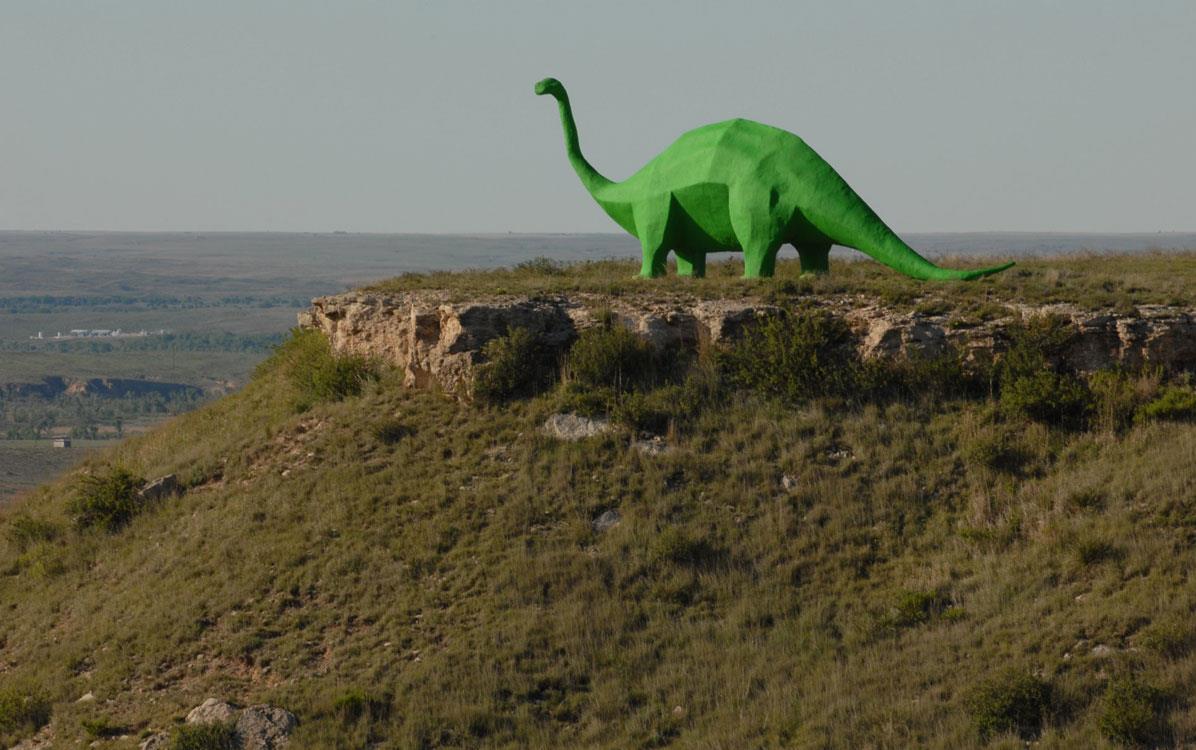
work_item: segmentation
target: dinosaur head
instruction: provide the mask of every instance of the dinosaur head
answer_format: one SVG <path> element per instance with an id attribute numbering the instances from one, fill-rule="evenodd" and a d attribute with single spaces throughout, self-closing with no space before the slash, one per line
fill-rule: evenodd
<path id="1" fill-rule="evenodd" d="M 554 78 L 549 77 L 539 81 L 535 86 L 535 93 L 538 95 L 550 95 L 559 99 L 565 96 L 565 90 L 562 84 Z"/>

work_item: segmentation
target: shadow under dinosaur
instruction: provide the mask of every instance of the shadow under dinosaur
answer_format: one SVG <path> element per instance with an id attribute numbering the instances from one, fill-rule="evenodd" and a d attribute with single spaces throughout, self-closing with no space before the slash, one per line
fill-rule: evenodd
<path id="1" fill-rule="evenodd" d="M 536 94 L 553 96 L 559 105 L 568 158 L 586 190 L 615 222 L 641 241 L 643 277 L 664 275 L 669 251 L 674 252 L 679 275 L 704 276 L 708 252 L 743 251 L 745 278 L 770 277 L 774 273 L 776 254 L 784 243 L 796 247 L 803 274 L 828 272 L 828 252 L 833 244 L 855 249 L 906 275 L 922 280 L 972 280 L 1002 271 L 1013 263 L 988 268 L 961 270 L 942 268 L 925 259 L 897 236 L 828 163 L 795 134 L 746 119 L 727 120 L 688 131 L 628 179 L 616 183 L 599 174 L 582 155 L 567 91 L 559 81 L 548 77 L 535 85 Z"/>

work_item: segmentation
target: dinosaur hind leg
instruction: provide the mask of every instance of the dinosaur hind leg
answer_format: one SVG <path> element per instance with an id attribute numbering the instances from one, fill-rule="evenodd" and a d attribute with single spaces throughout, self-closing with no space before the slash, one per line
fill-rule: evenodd
<path id="1" fill-rule="evenodd" d="M 690 276 L 700 278 L 706 276 L 706 252 L 698 250 L 675 250 L 678 275 L 683 276 Z"/>
<path id="2" fill-rule="evenodd" d="M 799 254 L 802 275 L 821 275 L 829 272 L 829 256 L 830 244 L 796 244 L 795 246 Z"/>

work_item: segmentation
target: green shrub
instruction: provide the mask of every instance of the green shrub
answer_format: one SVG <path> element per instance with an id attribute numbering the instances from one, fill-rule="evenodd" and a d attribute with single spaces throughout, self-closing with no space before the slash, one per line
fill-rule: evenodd
<path id="1" fill-rule="evenodd" d="M 343 723 L 350 724 L 365 718 L 372 722 L 385 720 L 389 717 L 393 703 L 393 697 L 389 694 L 375 694 L 359 689 L 351 689 L 334 699 L 332 706 L 332 713 L 338 717 Z"/>
<path id="2" fill-rule="evenodd" d="M 1001 360 L 998 374 L 1002 381 L 1031 376 L 1044 369 L 1055 369 L 1055 363 L 1065 351 L 1074 338 L 1074 328 L 1068 318 L 1052 315 L 1046 315 L 1025 319 L 1006 328 L 1009 338 L 1008 346 Z"/>
<path id="3" fill-rule="evenodd" d="M 1124 554 L 1122 550 L 1113 544 L 1101 538 L 1092 536 L 1082 536 L 1071 543 L 1077 562 L 1082 566 L 1092 566 L 1108 561 L 1120 559 Z"/>
<path id="4" fill-rule="evenodd" d="M 717 367 L 710 362 L 699 360 L 689 369 L 681 383 L 665 385 L 649 390 L 618 394 L 609 389 L 589 391 L 591 401 L 596 395 L 599 401 L 605 394 L 605 411 L 614 419 L 637 431 L 666 434 L 672 426 L 690 423 L 709 406 L 721 402 L 725 397 Z M 575 396 L 573 401 L 581 407 L 587 397 Z M 574 409 L 581 414 L 583 409 Z"/>
<path id="5" fill-rule="evenodd" d="M 568 352 L 565 368 L 568 380 L 583 388 L 611 388 L 618 392 L 626 392 L 651 385 L 660 379 L 659 362 L 648 342 L 615 321 L 612 315 L 603 315 L 599 325 L 584 330 Z"/>
<path id="6" fill-rule="evenodd" d="M 59 537 L 61 530 L 57 524 L 25 515 L 20 515 L 9 519 L 5 533 L 10 542 L 22 553 L 34 544 L 53 541 Z"/>
<path id="7" fill-rule="evenodd" d="M 635 430 L 661 434 L 667 432 L 669 425 L 691 413 L 691 404 L 684 401 L 684 390 L 681 386 L 671 385 L 645 392 L 633 392 L 618 400 L 613 409 L 611 416 Z"/>
<path id="8" fill-rule="evenodd" d="M 1085 425 L 1092 407 L 1092 396 L 1084 382 L 1077 377 L 1048 370 L 1041 370 L 1029 375 L 1020 375 L 1002 383 L 1000 399 L 1001 409 L 1008 415 L 1027 418 L 1051 426 L 1072 429 L 1080 429 Z"/>
<path id="9" fill-rule="evenodd" d="M 37 692 L 27 692 L 8 689 L 0 691 L 0 740 L 7 742 L 7 738 L 15 738 L 30 735 L 49 723 L 51 712 L 51 703 L 45 696 Z"/>
<path id="10" fill-rule="evenodd" d="M 1196 420 L 1196 390 L 1189 386 L 1169 386 L 1156 398 L 1143 406 L 1137 412 L 1136 417 L 1139 421 L 1158 420 L 1181 421 Z"/>
<path id="11" fill-rule="evenodd" d="M 966 698 L 966 707 L 981 736 L 987 738 L 993 735 L 1011 731 L 1026 739 L 1036 735 L 1040 729 L 1050 702 L 1051 687 L 1044 681 L 1031 673 L 1015 668 L 1009 668 L 977 686 Z"/>
<path id="12" fill-rule="evenodd" d="M 1012 474 L 1024 473 L 1026 467 L 1034 458 L 1025 450 L 1019 433 L 1012 428 L 999 427 L 986 430 L 965 442 L 961 447 L 963 456 L 967 462 L 992 470 Z"/>
<path id="13" fill-rule="evenodd" d="M 1085 382 L 1071 373 L 1060 370 L 1056 363 L 1074 338 L 1074 328 L 1066 318 L 1048 315 L 1028 319 L 1009 327 L 1009 345 L 994 373 L 999 384 L 1001 409 L 1010 415 L 1024 417 L 1049 425 L 1075 429 L 1084 427 L 1092 407 L 1093 397 Z"/>
<path id="14" fill-rule="evenodd" d="M 717 556 L 717 552 L 706 540 L 692 538 L 675 526 L 668 526 L 660 532 L 651 544 L 650 551 L 652 558 L 656 561 L 687 565 L 701 565 L 713 561 Z"/>
<path id="15" fill-rule="evenodd" d="M 414 430 L 403 423 L 393 421 L 389 421 L 375 427 L 374 432 L 374 437 L 381 443 L 385 445 L 393 445 L 414 434 Z"/>
<path id="16" fill-rule="evenodd" d="M 533 396 L 549 383 L 552 373 L 551 357 L 538 345 L 533 335 L 526 328 L 513 328 L 505 335 L 487 342 L 482 349 L 484 363 L 475 368 L 472 394 L 474 398 L 487 403 L 502 403 L 515 398 Z"/>
<path id="17" fill-rule="evenodd" d="M 1176 658 L 1181 657 L 1188 653 L 1196 641 L 1196 629 L 1187 618 L 1173 618 L 1151 623 L 1139 633 L 1137 641 L 1140 646 L 1168 658 Z"/>
<path id="18" fill-rule="evenodd" d="M 900 593 L 896 601 L 882 619 L 882 623 L 886 628 L 894 631 L 926 623 L 932 616 L 945 610 L 950 602 L 938 591 L 917 591 L 907 590 Z"/>
<path id="19" fill-rule="evenodd" d="M 787 316 L 770 318 L 751 328 L 722 358 L 722 364 L 730 382 L 737 386 L 792 402 L 824 396 L 840 396 L 852 393 L 861 380 L 861 365 L 852 343 L 851 332 L 846 323 L 833 315 L 820 311 L 799 311 Z"/>
<path id="20" fill-rule="evenodd" d="M 81 725 L 87 735 L 91 739 L 104 739 L 116 737 L 129 732 L 128 728 L 123 726 L 114 724 L 103 718 L 98 719 L 85 719 L 81 721 Z"/>
<path id="21" fill-rule="evenodd" d="M 337 401 L 359 395 L 365 383 L 376 376 L 375 370 L 364 358 L 353 356 L 338 356 L 332 350 L 328 340 L 322 332 L 313 330 L 293 329 L 291 338 L 279 347 L 271 358 L 259 366 L 259 373 L 278 366 L 294 389 L 294 407 L 299 411 L 304 411 L 321 402 Z"/>
<path id="22" fill-rule="evenodd" d="M 586 417 L 599 417 L 608 415 L 614 411 L 624 395 L 609 387 L 586 388 L 574 383 L 568 383 L 561 389 L 557 409 L 563 412 L 573 412 Z"/>
<path id="23" fill-rule="evenodd" d="M 1096 510 L 1101 508 L 1108 502 L 1108 492 L 1102 487 L 1091 487 L 1071 490 L 1066 496 L 1065 503 L 1068 508 L 1080 510 Z"/>
<path id="24" fill-rule="evenodd" d="M 940 399 L 981 397 L 987 395 L 989 388 L 989 374 L 985 367 L 974 365 L 967 368 L 957 354 L 944 354 L 937 356 L 913 356 L 906 358 L 874 358 L 860 362 L 858 392 L 867 396 L 872 400 L 885 400 L 899 398 L 914 400 L 924 397 Z"/>
<path id="25" fill-rule="evenodd" d="M 1094 426 L 1105 432 L 1120 432 L 1128 428 L 1133 424 L 1136 413 L 1157 388 L 1160 375 L 1156 372 L 1147 372 L 1136 378 L 1121 371 L 1102 371 L 1091 374 L 1087 382 L 1093 398 L 1093 416 Z"/>
<path id="26" fill-rule="evenodd" d="M 171 750 L 237 750 L 241 747 L 240 738 L 232 723 L 206 723 L 208 724 L 184 725 L 177 728 L 172 736 Z"/>
<path id="27" fill-rule="evenodd" d="M 1110 681 L 1104 695 L 1102 712 L 1099 721 L 1099 728 L 1103 735 L 1113 741 L 1128 745 L 1152 746 L 1162 742 L 1166 733 L 1166 726 L 1162 714 L 1166 701 L 1165 693 L 1130 676 L 1116 678 Z"/>
<path id="28" fill-rule="evenodd" d="M 75 493 L 67 506 L 77 527 L 83 529 L 96 527 L 113 533 L 126 525 L 145 508 L 146 502 L 138 492 L 145 481 L 123 467 L 112 467 L 107 472 L 82 476 L 76 485 Z"/>

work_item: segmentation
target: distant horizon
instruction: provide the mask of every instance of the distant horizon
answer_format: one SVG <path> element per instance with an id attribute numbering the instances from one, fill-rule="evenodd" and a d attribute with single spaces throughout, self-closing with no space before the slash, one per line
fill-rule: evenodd
<path id="1" fill-rule="evenodd" d="M 93 228 L 59 229 L 38 228 L 32 229 L 14 229 L 0 228 L 0 233 L 7 234 L 211 234 L 240 235 L 256 234 L 265 235 L 325 235 L 386 236 L 493 237 L 513 235 L 530 236 L 622 236 L 635 240 L 632 236 L 619 230 L 605 231 L 581 231 L 575 232 L 510 230 L 449 232 L 403 231 L 313 230 L 289 229 L 283 230 L 261 229 L 97 229 Z M 1181 235 L 1196 234 L 1195 228 L 1188 230 L 1136 230 L 1114 231 L 1086 230 L 985 229 L 967 230 L 898 230 L 897 235 L 1021 235 L 1106 236 Z"/>

